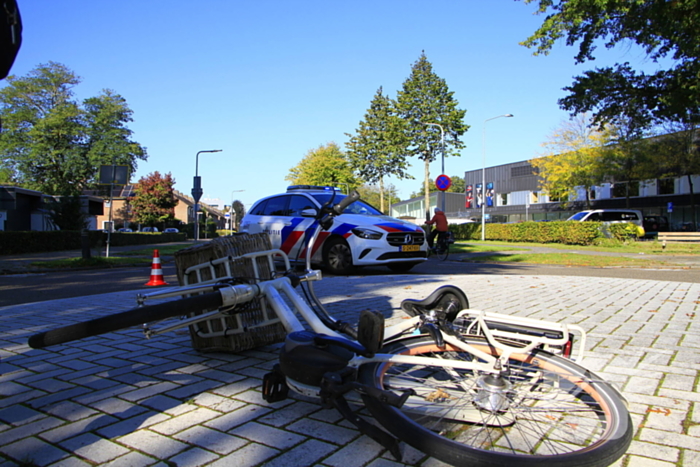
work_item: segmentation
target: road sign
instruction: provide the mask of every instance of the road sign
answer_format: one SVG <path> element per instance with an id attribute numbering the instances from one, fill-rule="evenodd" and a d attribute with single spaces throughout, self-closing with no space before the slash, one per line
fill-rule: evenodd
<path id="1" fill-rule="evenodd" d="M 438 190 L 443 191 L 443 192 L 449 189 L 451 185 L 451 180 L 449 176 L 442 174 L 437 177 L 435 181 L 436 186 Z"/>

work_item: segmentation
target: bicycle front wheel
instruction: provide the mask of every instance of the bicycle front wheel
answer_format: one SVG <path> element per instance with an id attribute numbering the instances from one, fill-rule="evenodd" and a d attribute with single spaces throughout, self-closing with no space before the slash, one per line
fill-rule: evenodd
<path id="1" fill-rule="evenodd" d="M 442 261 L 446 260 L 449 255 L 449 246 L 446 242 L 442 242 L 438 244 L 436 251 L 437 258 Z"/>
<path id="2" fill-rule="evenodd" d="M 569 360 L 541 351 L 534 351 L 529 354 L 512 355 L 501 376 L 495 377 L 484 372 L 447 367 L 385 363 L 374 363 L 361 366 L 359 377 L 363 384 L 395 392 L 410 389 L 416 391 L 400 409 L 383 403 L 368 396 L 363 396 L 364 402 L 377 421 L 396 436 L 426 454 L 453 465 L 539 467 L 608 466 L 624 454 L 631 442 L 632 428 L 630 417 L 624 402 L 616 391 L 589 371 Z M 385 346 L 381 353 L 429 356 L 433 358 L 480 362 L 473 354 L 449 345 L 439 349 L 430 337 L 417 337 Z M 499 351 L 491 347 L 482 339 L 467 340 L 470 345 L 487 354 L 496 355 Z"/>

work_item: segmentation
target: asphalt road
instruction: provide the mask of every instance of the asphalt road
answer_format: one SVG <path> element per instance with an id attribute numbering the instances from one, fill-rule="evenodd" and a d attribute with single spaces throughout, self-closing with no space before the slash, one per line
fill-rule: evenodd
<path id="1" fill-rule="evenodd" d="M 60 271 L 43 273 L 0 275 L 0 307 L 18 304 L 139 289 L 144 291 L 155 290 L 144 285 L 150 279 L 150 268 L 145 266 L 92 270 L 70 271 Z M 444 274 L 465 275 L 474 274 L 571 276 L 623 278 L 700 283 L 700 267 L 678 267 L 666 269 L 568 267 L 510 263 L 474 263 L 449 260 L 442 261 L 432 258 L 416 267 L 408 274 Z M 165 261 L 162 266 L 164 280 L 173 285 L 177 285 L 177 280 L 174 263 Z M 357 274 L 368 276 L 393 274 L 385 267 L 370 267 L 359 270 Z"/>

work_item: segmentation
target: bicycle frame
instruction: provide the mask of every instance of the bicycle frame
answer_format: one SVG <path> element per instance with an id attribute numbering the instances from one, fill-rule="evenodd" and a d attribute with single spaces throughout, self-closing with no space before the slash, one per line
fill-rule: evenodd
<path id="1" fill-rule="evenodd" d="M 245 254 L 239 257 L 228 257 L 188 268 L 186 273 L 242 259 L 251 261 L 256 274 L 256 283 L 224 286 L 219 285 L 222 278 L 194 285 L 174 288 L 138 295 L 138 301 L 141 306 L 148 300 L 169 298 L 219 289 L 222 293 L 224 306 L 221 310 L 190 318 L 159 329 L 145 328 L 148 337 L 177 329 L 218 316 L 224 317 L 228 315 L 227 309 L 259 297 L 266 297 L 265 301 L 274 311 L 288 333 L 305 330 L 299 316 L 317 333 L 350 340 L 348 337 L 329 328 L 322 322 L 314 311 L 296 291 L 289 277 L 280 277 L 265 281 L 260 280 L 256 260 L 261 257 L 272 263 L 280 255 L 288 266 L 289 261 L 285 253 L 279 249 Z M 493 346 L 499 349 L 506 358 L 513 353 L 528 352 L 537 347 L 544 347 L 555 352 L 569 342 L 571 332 L 577 334 L 578 350 L 574 360 L 578 361 L 582 359 L 585 346 L 585 332 L 579 326 L 562 324 L 473 310 L 462 310 L 455 320 L 470 320 L 471 326 L 468 335 L 483 337 Z M 403 320 L 399 323 L 385 328 L 385 343 L 414 335 L 427 317 L 422 315 Z M 371 362 L 389 361 L 418 362 L 421 358 L 426 365 L 425 357 L 401 357 L 378 354 L 373 357 L 357 357 L 351 361 L 353 366 Z M 496 359 L 469 346 L 453 336 L 445 336 L 446 342 L 455 347 L 472 353 L 480 359 L 493 364 Z M 544 334 L 556 334 L 560 336 L 556 338 L 532 335 L 498 329 L 499 324 L 536 330 Z M 300 277 L 303 282 L 314 282 L 322 279 L 321 271 L 310 271 Z M 524 343 L 518 346 L 505 344 L 509 340 Z M 475 369 L 472 363 L 464 369 Z M 479 365 L 479 370 L 492 371 L 483 367 Z M 456 361 L 449 364 L 456 366 Z"/>

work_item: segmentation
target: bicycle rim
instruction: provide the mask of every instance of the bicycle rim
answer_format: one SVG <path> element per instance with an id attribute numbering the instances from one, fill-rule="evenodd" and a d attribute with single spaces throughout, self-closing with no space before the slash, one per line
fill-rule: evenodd
<path id="1" fill-rule="evenodd" d="M 540 351 L 535 351 L 528 355 L 513 355 L 508 363 L 507 374 L 502 379 L 505 384 L 484 384 L 488 375 L 469 370 L 401 364 L 379 363 L 362 366 L 360 376 L 362 383 L 397 392 L 407 389 L 416 391 L 401 409 L 386 405 L 365 395 L 365 403 L 375 418 L 396 436 L 423 452 L 444 462 L 459 465 L 478 465 L 532 467 L 607 466 L 623 455 L 631 442 L 632 426 L 625 404 L 613 389 L 587 370 L 568 360 Z M 449 347 L 439 349 L 430 338 L 420 337 L 393 344 L 383 349 L 384 353 L 420 355 L 446 359 L 476 360 L 469 352 Z M 497 352 L 482 340 L 474 339 L 470 344 L 489 354 Z"/>
<path id="2" fill-rule="evenodd" d="M 449 246 L 444 244 L 439 246 L 438 245 L 437 254 L 437 258 L 442 261 L 446 260 L 449 254 Z"/>

